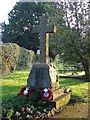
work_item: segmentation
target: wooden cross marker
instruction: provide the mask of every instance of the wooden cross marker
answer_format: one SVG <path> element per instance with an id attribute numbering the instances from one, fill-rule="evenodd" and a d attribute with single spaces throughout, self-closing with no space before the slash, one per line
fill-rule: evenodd
<path id="1" fill-rule="evenodd" d="M 56 26 L 55 26 L 52 24 L 46 24 L 48 21 L 49 23 L 49 21 L 45 15 L 39 17 L 40 23 L 41 24 L 33 26 L 32 33 L 36 33 L 40 34 L 40 63 L 44 63 L 48 64 L 49 50 L 49 33 L 53 33 L 56 32 Z"/>

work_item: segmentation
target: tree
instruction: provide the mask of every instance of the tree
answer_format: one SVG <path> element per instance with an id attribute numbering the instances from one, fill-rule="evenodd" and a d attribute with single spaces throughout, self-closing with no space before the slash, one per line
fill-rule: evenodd
<path id="1" fill-rule="evenodd" d="M 43 14 L 43 13 L 49 16 L 50 20 L 50 22 L 55 22 L 57 27 L 57 32 L 54 34 L 50 34 L 50 56 L 54 59 L 57 54 L 59 54 L 62 58 L 63 60 L 68 62 L 68 63 L 72 62 L 73 63 L 82 63 L 85 73 L 86 79 L 90 81 L 90 46 L 89 48 L 90 44 L 89 21 L 89 4 L 85 3 L 76 3 L 72 2 L 66 3 L 67 2 L 59 3 L 32 3 L 34 2 L 29 3 L 25 3 L 21 2 L 22 3 L 17 3 L 13 9 L 9 14 L 9 25 L 3 24 L 4 31 L 2 35 L 3 41 L 4 42 L 14 42 L 21 46 L 25 47 L 25 48 L 34 50 L 36 52 L 37 48 L 38 50 L 39 42 L 38 36 L 37 34 L 33 34 L 33 36 L 31 32 L 32 30 L 32 26 L 35 24 L 39 24 L 39 16 Z"/>
<path id="2" fill-rule="evenodd" d="M 30 33 L 32 32 L 32 26 L 35 24 L 39 24 L 39 16 L 42 16 L 40 15 L 45 14 L 49 16 L 50 18 L 50 23 L 51 21 L 58 22 L 60 17 L 61 20 L 62 18 L 63 17 L 59 14 L 60 16 L 57 15 L 58 10 L 57 7 L 57 3 L 41 3 L 29 2 L 31 3 L 25 2 L 20 2 L 16 4 L 9 14 L 9 24 L 6 25 L 4 22 L 3 27 L 4 30 L 2 36 L 2 41 L 5 42 L 12 42 L 16 43 L 20 46 L 24 47 L 28 49 L 34 50 L 34 52 L 36 52 L 39 46 L 39 43 L 38 34 L 34 34 Z"/>
<path id="3" fill-rule="evenodd" d="M 60 51 L 61 49 L 60 55 L 63 57 L 64 61 L 72 62 L 75 63 L 75 62 L 79 63 L 81 62 L 83 66 L 85 73 L 85 77 L 89 82 L 90 80 L 90 46 L 89 48 L 90 44 L 90 40 L 89 25 L 89 4 L 85 3 L 70 3 L 72 2 L 68 3 L 64 2 L 63 5 L 64 18 L 66 22 L 65 21 L 66 25 L 66 28 L 61 30 L 62 32 L 62 34 L 61 35 L 63 39 L 61 41 L 61 46 Z"/>
<path id="4" fill-rule="evenodd" d="M 9 15 L 9 24 L 6 25 L 5 22 L 3 26 L 4 30 L 3 34 L 2 35 L 2 41 L 5 42 L 12 42 L 16 43 L 20 46 L 25 47 L 25 48 L 34 50 L 36 53 L 37 47 L 38 46 L 39 46 L 38 36 L 37 35 L 33 35 L 31 32 L 33 23 L 34 24 L 38 24 L 35 22 L 37 22 L 38 16 L 43 15 L 41 14 L 45 13 L 44 8 L 43 10 L 43 5 L 39 3 L 38 4 L 34 2 L 35 3 L 31 2 L 29 3 L 27 2 L 18 2 L 10 12 Z"/>

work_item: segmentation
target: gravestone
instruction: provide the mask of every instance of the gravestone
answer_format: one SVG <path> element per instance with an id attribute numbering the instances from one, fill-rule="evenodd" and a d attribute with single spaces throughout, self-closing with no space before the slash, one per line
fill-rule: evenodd
<path id="1" fill-rule="evenodd" d="M 39 17 L 40 23 L 41 24 L 33 26 L 32 31 L 32 33 L 36 33 L 40 34 L 40 62 L 33 65 L 33 66 L 30 73 L 28 78 L 27 81 L 27 88 L 30 92 L 30 93 L 29 97 L 32 98 L 36 99 L 40 99 L 40 90 L 44 89 L 47 90 L 48 88 L 52 89 L 53 93 L 53 97 L 51 101 L 55 106 L 57 108 L 61 107 L 63 105 L 67 104 L 67 102 L 68 102 L 70 98 L 70 94 L 68 93 L 69 94 L 64 93 L 64 89 L 60 89 L 59 84 L 57 78 L 57 74 L 56 69 L 53 64 L 49 64 L 48 61 L 49 54 L 48 56 L 49 50 L 49 33 L 53 33 L 56 32 L 56 26 L 52 24 L 47 24 L 49 21 L 45 15 Z M 65 103 L 65 99 L 68 98 L 68 99 Z M 62 105 L 61 102 L 64 101 L 64 102 Z"/>

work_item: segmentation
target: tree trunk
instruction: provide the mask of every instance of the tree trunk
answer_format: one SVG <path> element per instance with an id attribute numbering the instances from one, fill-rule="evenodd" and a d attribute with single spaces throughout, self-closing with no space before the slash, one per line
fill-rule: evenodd
<path id="1" fill-rule="evenodd" d="M 85 72 L 85 78 L 89 83 L 90 81 L 90 68 L 89 64 L 87 60 L 82 60 L 83 67 Z"/>

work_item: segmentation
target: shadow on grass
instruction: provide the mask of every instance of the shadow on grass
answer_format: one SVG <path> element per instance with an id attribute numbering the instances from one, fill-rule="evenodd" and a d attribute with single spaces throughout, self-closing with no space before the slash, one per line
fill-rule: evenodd
<path id="1" fill-rule="evenodd" d="M 26 75 L 22 74 L 24 75 L 20 74 L 14 74 L 16 75 L 9 76 L 5 76 L 5 78 L 3 77 L 2 81 L 3 80 L 5 80 L 6 79 L 7 80 L 14 79 L 12 80 L 16 79 L 14 80 L 18 79 L 18 80 L 23 77 L 24 78 L 28 78 L 28 73 L 27 75 L 25 74 Z"/>
<path id="2" fill-rule="evenodd" d="M 85 82 L 86 81 L 77 80 L 73 78 L 62 78 L 60 79 L 59 77 L 59 84 L 62 86 L 72 86 L 81 84 Z"/>
<path id="3" fill-rule="evenodd" d="M 61 88 L 64 87 L 68 88 L 69 87 L 70 88 L 72 92 L 71 103 L 82 102 L 87 102 L 88 100 L 88 92 L 87 94 L 88 90 L 87 86 L 88 88 L 88 83 L 84 81 L 79 80 L 74 78 L 61 78 L 60 80 L 59 78 L 59 83 Z"/>
<path id="4" fill-rule="evenodd" d="M 70 102 L 68 103 L 73 104 L 74 104 L 78 102 L 86 102 L 83 98 L 75 94 L 72 94 L 71 97 Z"/>
<path id="5" fill-rule="evenodd" d="M 10 73 L 7 75 L 1 77 L 1 80 L 6 80 L 4 79 L 8 80 L 12 79 L 15 80 L 13 79 L 18 79 L 18 80 L 23 77 L 23 78 L 27 78 L 30 72 L 31 71 L 26 69 L 26 72 L 25 70 L 19 71 L 17 71 Z"/>

